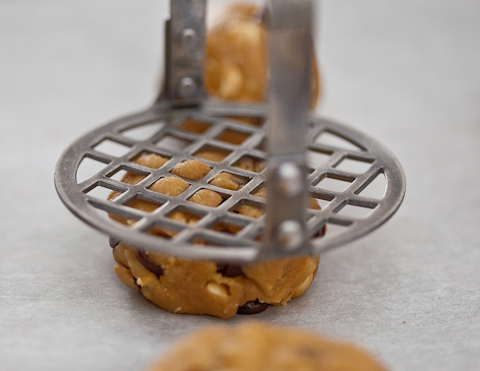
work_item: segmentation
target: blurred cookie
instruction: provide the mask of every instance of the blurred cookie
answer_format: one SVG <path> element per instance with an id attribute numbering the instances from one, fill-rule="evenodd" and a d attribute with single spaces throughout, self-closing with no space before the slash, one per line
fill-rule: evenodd
<path id="1" fill-rule="evenodd" d="M 304 330 L 286 327 L 280 327 L 254 322 L 249 322 L 232 327 L 220 326 L 201 329 L 188 336 L 180 342 L 164 357 L 150 368 L 149 371 L 215 371 L 219 370 L 238 371 L 379 371 L 386 370 L 370 355 L 353 344 L 335 342 Z"/>
<path id="2" fill-rule="evenodd" d="M 266 31 L 261 21 L 262 11 L 259 7 L 253 4 L 238 3 L 228 7 L 220 22 L 207 33 L 206 44 L 205 86 L 209 95 L 225 100 L 251 102 L 264 100 L 268 89 L 268 55 L 266 35 Z M 314 108 L 318 100 L 320 88 L 319 74 L 315 55 L 312 62 L 311 108 Z"/>

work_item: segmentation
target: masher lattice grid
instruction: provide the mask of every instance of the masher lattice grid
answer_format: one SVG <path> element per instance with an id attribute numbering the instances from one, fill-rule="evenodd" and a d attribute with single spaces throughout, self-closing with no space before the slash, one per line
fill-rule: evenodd
<path id="1" fill-rule="evenodd" d="M 171 110 L 160 103 L 141 113 L 117 120 L 85 135 L 68 148 L 57 163 L 55 181 L 58 193 L 68 208 L 89 225 L 115 238 L 136 246 L 167 254 L 210 260 L 246 263 L 257 259 L 262 245 L 258 237 L 262 232 L 265 216 L 255 219 L 235 213 L 237 205 L 244 204 L 264 209 L 266 200 L 251 194 L 265 183 L 265 170 L 258 173 L 236 168 L 237 162 L 245 156 L 266 162 L 264 125 L 267 119 L 267 111 L 264 105 L 236 105 L 209 101 L 200 108 Z M 312 253 L 319 253 L 354 240 L 383 224 L 400 207 L 405 191 L 405 178 L 400 164 L 388 150 L 360 132 L 326 119 L 311 117 L 309 121 L 307 141 L 307 178 L 309 194 L 323 206 L 321 210 L 308 209 L 307 229 L 312 243 Z M 149 190 L 149 186 L 162 177 L 175 176 L 169 172 L 176 164 L 191 159 L 200 159 L 212 169 L 199 181 L 183 179 L 189 183 L 188 189 L 175 198 Z M 237 191 L 220 188 L 209 183 L 220 172 L 226 172 L 242 177 L 248 182 Z M 189 198 L 201 189 L 210 189 L 220 194 L 224 200 L 218 207 L 212 208 L 191 202 Z M 168 162 L 156 170 L 132 162 L 140 153 L 156 153 L 169 158 Z M 103 168 L 77 183 L 77 173 L 87 158 Z M 234 144 L 219 140 L 219 135 L 226 130 L 243 133 L 248 136 L 242 144 Z M 176 210 L 186 211 L 201 218 L 194 224 L 185 224 L 168 218 Z M 145 213 L 127 205 L 138 198 L 159 205 L 153 213 Z M 146 177 L 136 185 L 124 184 L 115 174 L 125 170 Z M 180 127 L 188 118 L 206 124 L 202 135 L 184 130 Z M 195 156 L 204 148 L 226 155 L 221 162 L 214 162 Z M 222 233 L 211 228 L 219 221 L 240 227 L 237 234 Z M 161 227 L 177 232 L 171 239 L 149 233 L 153 227 Z M 125 150 L 123 155 L 100 152 L 106 143 L 119 145 Z M 121 192 L 120 196 L 112 200 L 94 195 L 100 189 Z M 142 127 L 146 130 L 155 130 L 148 137 L 137 139 L 128 134 Z M 367 191 L 380 179 L 383 191 L 372 197 Z M 110 213 L 136 222 L 129 225 L 121 224 L 109 218 Z M 338 146 L 322 142 L 321 138 L 327 134 L 342 143 Z M 341 183 L 345 189 L 341 190 L 337 187 L 324 186 L 327 180 Z M 346 209 L 362 210 L 359 217 Z M 351 169 L 343 165 L 349 162 L 359 165 Z M 259 124 L 244 123 L 244 117 Z M 202 245 L 194 244 L 199 240 L 204 241 Z M 326 226 L 326 234 L 320 233 Z M 344 227 L 336 233 L 336 227 Z"/>

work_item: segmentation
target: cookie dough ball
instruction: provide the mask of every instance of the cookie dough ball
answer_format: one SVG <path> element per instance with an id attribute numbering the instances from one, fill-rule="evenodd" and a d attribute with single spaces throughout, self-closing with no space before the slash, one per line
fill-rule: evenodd
<path id="1" fill-rule="evenodd" d="M 189 201 L 206 206 L 212 207 L 216 207 L 220 205 L 220 204 L 223 200 L 221 196 L 217 193 L 213 191 L 206 189 L 202 189 L 198 191 L 189 199 Z"/>
<path id="2" fill-rule="evenodd" d="M 240 189 L 244 184 L 245 186 L 245 181 L 239 177 L 227 172 L 221 172 L 221 173 L 214 177 L 209 183 L 218 187 L 236 191 L 236 190 Z"/>
<path id="3" fill-rule="evenodd" d="M 275 326 L 254 322 L 247 322 L 234 327 L 207 327 L 196 332 L 184 339 L 162 359 L 147 371 L 215 371 L 220 370 L 239 371 L 384 371 L 383 366 L 369 354 L 352 344 L 335 342 L 306 331 L 293 328 Z"/>
<path id="4" fill-rule="evenodd" d="M 198 160 L 189 160 L 176 165 L 171 172 L 176 175 L 181 176 L 188 179 L 194 180 L 198 180 L 204 177 L 211 169 L 208 165 Z"/>
<path id="5" fill-rule="evenodd" d="M 228 7 L 221 21 L 207 34 L 206 43 L 205 86 L 208 93 L 220 99 L 238 101 L 264 101 L 268 86 L 267 76 L 268 76 L 266 31 L 261 22 L 262 10 L 254 4 L 239 3 Z M 311 107 L 314 108 L 318 99 L 320 87 L 319 76 L 316 60 L 314 58 L 312 65 Z"/>
<path id="6" fill-rule="evenodd" d="M 116 262 L 115 271 L 119 279 L 129 287 L 140 291 L 147 298 L 162 308 L 174 313 L 207 314 L 227 319 L 237 314 L 255 314 L 263 311 L 270 305 L 278 306 L 287 304 L 289 300 L 303 294 L 311 284 L 316 274 L 319 262 L 319 257 L 303 257 L 289 258 L 241 266 L 229 264 L 219 264 L 208 261 L 196 261 L 135 249 L 123 243 L 113 246 L 113 254 Z M 187 182 L 177 176 L 168 176 L 158 180 L 149 187 L 151 190 L 176 198 L 190 186 Z M 175 166 L 172 172 L 187 179 L 197 179 L 204 176 L 211 168 L 199 160 L 184 162 Z M 209 207 L 218 207 L 223 200 L 219 193 L 208 189 L 201 189 L 190 197 L 189 201 Z M 220 173 L 216 178 L 218 187 L 239 189 L 244 185 L 242 180 L 232 174 Z M 198 222 L 198 216 L 182 210 L 175 212 L 168 217 L 179 222 L 192 225 Z M 264 214 L 264 210 L 248 205 L 241 205 L 234 211 L 251 218 L 259 218 Z M 212 228 L 225 233 L 237 234 L 240 227 L 226 223 L 219 222 Z M 149 232 L 167 238 L 173 238 L 177 232 L 161 227 L 156 227 Z M 149 202 L 140 199 L 132 206 L 149 213 L 151 206 Z M 138 181 L 127 172 L 122 181 L 126 183 Z M 251 162 L 238 165 L 245 168 L 255 168 L 259 165 Z M 141 156 L 133 161 L 141 164 L 146 163 L 147 159 Z M 195 240 L 196 245 L 208 244 L 205 240 Z M 263 197 L 265 193 L 260 190 L 254 194 Z M 128 224 L 129 220 L 117 219 L 117 221 Z M 156 163 L 162 161 L 149 158 Z M 111 197 L 116 197 L 114 192 Z"/>
<path id="7" fill-rule="evenodd" d="M 129 287 L 141 291 L 144 296 L 165 310 L 176 313 L 207 314 L 226 319 L 232 317 L 238 312 L 242 314 L 253 314 L 265 310 L 269 304 L 276 306 L 284 305 L 291 299 L 304 293 L 314 279 L 318 267 L 319 257 L 304 257 L 283 259 L 242 266 L 215 263 L 207 261 L 196 261 L 140 250 L 136 250 L 121 242 L 112 250 L 116 262 L 115 271 L 119 279 Z"/>

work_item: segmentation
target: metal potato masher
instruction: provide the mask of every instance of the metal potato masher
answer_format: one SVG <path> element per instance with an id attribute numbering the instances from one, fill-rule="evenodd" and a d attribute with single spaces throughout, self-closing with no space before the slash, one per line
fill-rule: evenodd
<path id="1" fill-rule="evenodd" d="M 400 164 L 390 152 L 374 140 L 353 129 L 326 119 L 313 117 L 308 112 L 310 84 L 313 0 L 268 0 L 263 19 L 268 30 L 270 86 L 267 102 L 255 104 L 242 104 L 220 101 L 207 96 L 203 86 L 206 0 L 171 0 L 171 17 L 166 22 L 165 59 L 165 84 L 162 92 L 154 104 L 144 111 L 119 119 L 86 134 L 66 149 L 57 163 L 55 181 L 58 194 L 67 207 L 83 221 L 114 239 L 123 241 L 135 247 L 183 257 L 244 264 L 260 259 L 269 259 L 302 254 L 318 254 L 356 239 L 377 228 L 392 216 L 401 204 L 405 193 L 405 176 Z M 184 179 L 189 188 L 175 197 L 153 191 L 149 187 L 163 177 L 174 176 L 170 171 L 179 163 L 197 158 L 210 167 L 210 171 L 199 180 Z M 191 202 L 191 197 L 201 189 L 209 189 L 221 195 L 222 201 L 218 207 L 210 207 Z M 212 179 L 223 171 L 244 180 L 243 186 L 237 190 L 230 190 L 211 184 Z M 134 159 L 145 153 L 153 153 L 169 158 L 160 168 L 152 168 L 135 163 Z M 267 212 L 261 218 L 253 218 L 236 212 L 243 204 Z M 197 216 L 195 223 L 182 223 L 170 217 L 177 210 Z M 155 205 L 155 211 L 147 212 L 131 207 L 134 200 L 143 200 Z M 260 169 L 245 169 L 237 166 L 244 159 L 267 164 Z M 143 179 L 136 184 L 123 183 L 120 175 L 126 172 L 138 175 Z M 206 150 L 221 154 L 222 159 L 216 161 L 198 158 L 198 154 Z M 244 139 L 241 143 L 222 140 L 226 132 L 241 134 Z M 154 228 L 164 228 L 176 232 L 168 238 L 151 233 Z M 219 222 L 234 226 L 232 234 L 218 231 L 214 226 Z M 190 131 L 185 123 L 193 119 L 203 130 Z M 267 198 L 256 196 L 255 191 L 266 186 Z M 134 221 L 130 223 L 118 223 L 112 215 Z M 320 205 L 321 209 L 307 207 L 312 200 Z M 119 196 L 113 199 L 105 195 L 118 191 Z"/>

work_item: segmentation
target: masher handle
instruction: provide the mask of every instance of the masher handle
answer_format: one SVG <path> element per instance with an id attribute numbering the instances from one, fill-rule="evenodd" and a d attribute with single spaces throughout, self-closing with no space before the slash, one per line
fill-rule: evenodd
<path id="1" fill-rule="evenodd" d="M 163 90 L 158 99 L 170 101 L 174 107 L 189 106 L 198 106 L 206 96 L 203 80 L 205 53 L 206 21 L 206 0 L 170 0 L 170 19 L 165 22 L 165 78 Z"/>
<path id="2" fill-rule="evenodd" d="M 270 74 L 269 103 L 269 115 L 267 123 L 267 146 L 269 155 L 267 177 L 267 208 L 266 223 L 261 254 L 265 257 L 278 257 L 282 255 L 309 253 L 310 245 L 306 230 L 307 188 L 305 158 L 307 120 L 308 116 L 312 59 L 312 30 L 313 0 L 267 0 L 266 21 L 269 31 Z"/>

